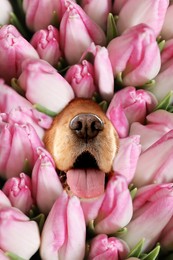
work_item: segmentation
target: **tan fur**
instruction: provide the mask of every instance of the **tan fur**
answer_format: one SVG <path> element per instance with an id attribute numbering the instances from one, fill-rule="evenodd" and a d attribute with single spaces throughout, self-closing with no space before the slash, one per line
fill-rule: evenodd
<path id="1" fill-rule="evenodd" d="M 100 170 L 106 173 L 110 172 L 112 170 L 112 166 L 113 160 L 118 149 L 118 137 L 116 132 L 114 128 L 98 104 L 91 100 L 85 99 L 75 99 L 68 104 L 61 113 L 58 114 L 53 121 L 52 125 L 50 129 L 46 131 L 44 138 L 44 142 L 47 149 L 53 157 L 55 161 L 57 169 L 65 172 L 72 168 L 74 163 L 79 155 L 83 152 L 87 151 L 94 156 L 95 159 Z M 72 118 L 81 113 L 92 113 L 96 115 L 101 118 L 104 123 L 104 129 L 98 133 L 96 137 L 88 140 L 88 143 L 86 143 L 81 139 L 77 137 L 73 131 L 69 128 L 69 124 Z"/>

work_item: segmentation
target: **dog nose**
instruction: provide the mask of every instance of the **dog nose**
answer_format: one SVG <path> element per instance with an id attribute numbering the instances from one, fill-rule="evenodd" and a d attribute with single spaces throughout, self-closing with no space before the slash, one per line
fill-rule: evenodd
<path id="1" fill-rule="evenodd" d="M 82 113 L 77 115 L 70 121 L 70 126 L 69 124 L 70 129 L 74 131 L 77 136 L 86 140 L 89 139 L 96 137 L 100 131 L 102 131 L 104 127 L 104 123 L 103 122 L 97 115 L 93 114 L 89 114 Z"/>

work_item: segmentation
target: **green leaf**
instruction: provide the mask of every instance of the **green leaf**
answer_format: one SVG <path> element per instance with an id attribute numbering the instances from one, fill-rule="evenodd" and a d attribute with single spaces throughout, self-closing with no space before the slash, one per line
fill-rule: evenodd
<path id="1" fill-rule="evenodd" d="M 22 89 L 18 83 L 18 80 L 16 78 L 12 78 L 11 81 L 11 87 L 18 93 L 23 96 L 25 96 L 25 91 Z"/>
<path id="2" fill-rule="evenodd" d="M 170 91 L 159 103 L 154 110 L 163 109 L 164 110 L 168 110 L 172 100 L 173 96 L 173 91 Z"/>
<path id="3" fill-rule="evenodd" d="M 160 245 L 158 244 L 152 251 L 145 256 L 140 259 L 142 260 L 154 260 L 158 257 L 160 250 Z"/>
<path id="4" fill-rule="evenodd" d="M 165 45 L 165 42 L 167 41 L 163 40 L 158 43 L 158 44 L 160 51 L 161 53 Z"/>
<path id="5" fill-rule="evenodd" d="M 34 104 L 33 107 L 38 110 L 38 111 L 43 113 L 51 117 L 55 117 L 57 114 L 57 112 L 52 111 L 43 106 L 39 104 Z"/>
<path id="6" fill-rule="evenodd" d="M 135 198 L 137 192 L 137 188 L 135 188 L 137 187 L 133 188 L 130 192 L 132 200 Z"/>
<path id="7" fill-rule="evenodd" d="M 132 249 L 128 255 L 128 259 L 130 257 L 139 257 L 141 253 L 143 246 L 145 242 L 145 239 L 141 239 L 133 249 Z"/>
<path id="8" fill-rule="evenodd" d="M 6 252 L 5 255 L 11 260 L 24 260 L 26 259 L 22 258 L 11 252 Z"/>
<path id="9" fill-rule="evenodd" d="M 40 213 L 40 214 L 30 220 L 36 221 L 39 227 L 40 233 L 42 230 L 43 226 L 45 222 L 45 215 L 42 213 Z"/>
<path id="10" fill-rule="evenodd" d="M 122 72 L 119 72 L 116 76 L 115 80 L 119 83 L 122 84 L 123 82 L 122 76 Z"/>
<path id="11" fill-rule="evenodd" d="M 148 81 L 144 86 L 143 84 L 143 88 L 147 88 L 145 89 L 150 90 L 150 88 L 154 87 L 156 82 L 155 81 L 153 78 L 152 80 Z"/>
<path id="12" fill-rule="evenodd" d="M 105 113 L 106 112 L 108 107 L 108 102 L 104 100 L 100 102 L 99 105 L 102 109 Z"/>
<path id="13" fill-rule="evenodd" d="M 24 37 L 25 38 L 27 39 L 28 37 L 28 35 L 24 27 L 20 21 L 19 20 L 15 13 L 11 12 L 10 15 L 10 23 L 16 27 Z"/>
<path id="14" fill-rule="evenodd" d="M 108 43 L 114 38 L 118 36 L 118 33 L 116 24 L 115 19 L 112 13 L 110 13 L 108 14 L 107 23 L 107 43 Z"/>
<path id="15" fill-rule="evenodd" d="M 91 220 L 91 222 L 90 220 L 87 226 L 87 238 L 89 239 L 93 238 L 96 234 L 95 235 L 94 221 L 95 220 Z"/>
<path id="16" fill-rule="evenodd" d="M 116 232 L 114 233 L 116 234 L 112 234 L 112 236 L 119 237 L 123 236 L 126 232 L 127 234 L 127 229 L 128 228 L 124 227 L 122 228 Z"/>

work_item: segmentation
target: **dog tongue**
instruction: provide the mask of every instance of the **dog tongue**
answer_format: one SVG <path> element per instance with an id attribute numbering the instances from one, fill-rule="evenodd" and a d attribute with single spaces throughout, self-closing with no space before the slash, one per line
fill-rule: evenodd
<path id="1" fill-rule="evenodd" d="M 105 173 L 95 169 L 74 169 L 70 170 L 66 173 L 67 177 L 67 184 L 69 185 L 70 189 L 73 193 L 75 195 L 82 198 L 93 198 L 98 196 L 104 193 L 105 177 Z"/>

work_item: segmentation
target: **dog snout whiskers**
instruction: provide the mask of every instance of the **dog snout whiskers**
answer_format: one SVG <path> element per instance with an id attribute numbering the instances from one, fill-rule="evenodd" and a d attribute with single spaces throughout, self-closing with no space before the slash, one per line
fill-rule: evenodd
<path id="1" fill-rule="evenodd" d="M 102 120 L 96 115 L 94 114 L 83 113 L 76 115 L 70 122 L 69 126 L 71 130 L 75 132 L 75 133 L 78 137 L 86 140 L 91 139 L 97 136 L 99 132 L 103 130 L 104 126 L 104 124 Z"/>

